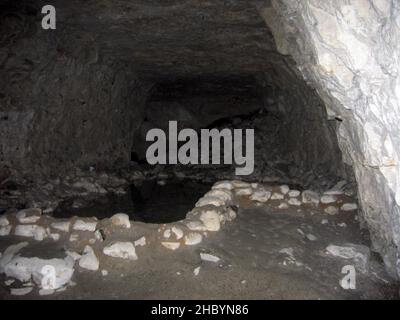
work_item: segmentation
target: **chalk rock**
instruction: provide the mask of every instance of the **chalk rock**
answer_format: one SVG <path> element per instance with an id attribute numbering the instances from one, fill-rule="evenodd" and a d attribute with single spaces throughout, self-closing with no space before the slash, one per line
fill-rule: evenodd
<path id="1" fill-rule="evenodd" d="M 111 217 L 111 220 L 112 224 L 128 229 L 132 226 L 131 225 L 130 220 L 128 215 L 124 213 L 117 213 Z"/>
<path id="2" fill-rule="evenodd" d="M 234 190 L 236 196 L 249 196 L 253 194 L 253 189 L 250 187 L 245 187 L 241 188 L 238 188 Z"/>
<path id="3" fill-rule="evenodd" d="M 288 200 L 288 204 L 294 206 L 301 206 L 302 204 L 302 203 L 299 199 L 295 198 L 292 198 Z"/>
<path id="4" fill-rule="evenodd" d="M 51 223 L 51 227 L 59 231 L 65 232 L 68 233 L 70 229 L 70 222 L 68 221 L 59 221 Z"/>
<path id="5" fill-rule="evenodd" d="M 329 245 L 326 250 L 330 255 L 341 258 L 346 259 L 352 260 L 356 266 L 361 272 L 365 273 L 368 271 L 368 267 L 370 256 L 370 251 L 368 247 L 362 245 L 350 244 L 346 244 L 342 246 L 333 245 Z"/>
<path id="6" fill-rule="evenodd" d="M 14 288 L 10 289 L 10 294 L 16 296 L 23 296 L 29 294 L 33 289 L 33 287 L 25 287 L 23 288 Z"/>
<path id="7" fill-rule="evenodd" d="M 275 192 L 275 193 L 272 194 L 271 199 L 272 200 L 282 200 L 284 199 L 284 195 L 280 193 Z"/>
<path id="8" fill-rule="evenodd" d="M 200 253 L 200 256 L 201 260 L 209 262 L 213 262 L 216 263 L 220 261 L 221 259 L 218 257 L 214 255 L 206 253 Z"/>
<path id="9" fill-rule="evenodd" d="M 194 231 L 207 231 L 207 229 L 205 225 L 200 221 L 190 221 L 186 223 L 186 227 L 187 226 L 189 230 Z"/>
<path id="10" fill-rule="evenodd" d="M 235 188 L 251 188 L 251 183 L 246 182 L 244 181 L 238 180 L 234 180 L 233 179 L 232 184 L 234 187 Z"/>
<path id="11" fill-rule="evenodd" d="M 195 205 L 195 207 L 203 207 L 208 205 L 212 205 L 217 207 L 222 206 L 223 206 L 226 204 L 224 200 L 216 197 L 214 196 L 206 196 L 199 199 L 199 200 Z"/>
<path id="12" fill-rule="evenodd" d="M 146 244 L 146 239 L 143 235 L 142 237 L 135 241 L 134 242 L 134 246 L 136 247 L 141 246 L 145 246 Z"/>
<path id="13" fill-rule="evenodd" d="M 302 202 L 306 204 L 319 204 L 320 200 L 320 197 L 318 193 L 310 190 L 305 190 L 307 191 L 303 191 L 302 196 Z"/>
<path id="14" fill-rule="evenodd" d="M 230 190 L 234 189 L 234 187 L 231 181 L 220 181 L 216 183 L 215 183 L 212 188 L 213 189 L 223 189 Z"/>
<path id="15" fill-rule="evenodd" d="M 281 203 L 278 207 L 278 209 L 288 209 L 289 207 L 290 206 L 286 203 Z"/>
<path id="16" fill-rule="evenodd" d="M 9 225 L 9 221 L 6 216 L 0 216 L 0 227 L 8 226 Z"/>
<path id="17" fill-rule="evenodd" d="M 0 229 L 0 236 L 8 236 L 11 232 L 12 227 L 10 225 L 8 226 L 1 226 Z"/>
<path id="18" fill-rule="evenodd" d="M 63 286 L 69 282 L 74 272 L 73 265 L 74 267 L 74 260 L 67 256 L 65 259 L 41 259 L 36 257 L 28 258 L 17 255 L 10 260 L 4 267 L 4 273 L 9 277 L 14 278 L 22 282 L 27 282 L 32 279 L 40 288 L 42 285 L 42 281 L 47 276 L 44 270 L 50 268 L 54 269 L 55 273 L 55 281 L 52 285 L 52 289 L 57 289 Z"/>
<path id="19" fill-rule="evenodd" d="M 202 242 L 202 235 L 198 233 L 192 232 L 191 232 L 184 236 L 185 245 L 190 245 L 188 246 L 195 245 L 196 245 Z"/>
<path id="20" fill-rule="evenodd" d="M 58 241 L 60 238 L 60 234 L 58 233 L 51 233 L 49 234 L 49 238 L 50 238 L 55 241 Z"/>
<path id="21" fill-rule="evenodd" d="M 82 231 L 88 231 L 93 232 L 96 230 L 97 222 L 95 221 L 86 221 L 79 219 L 74 223 L 73 228 L 73 230 Z"/>
<path id="22" fill-rule="evenodd" d="M 264 190 L 257 190 L 259 191 L 255 191 L 250 197 L 251 200 L 260 202 L 264 203 L 268 201 L 271 197 L 271 192 Z"/>
<path id="23" fill-rule="evenodd" d="M 19 211 L 16 215 L 17 220 L 21 223 L 33 224 L 37 222 L 41 217 L 42 213 L 42 210 L 38 208 L 29 208 L 31 209 L 26 209 Z"/>
<path id="24" fill-rule="evenodd" d="M 47 237 L 47 233 L 45 229 L 45 228 L 42 227 L 37 225 L 17 225 L 15 229 L 15 234 L 16 236 L 29 237 L 34 239 L 38 241 L 42 241 L 43 240 Z"/>
<path id="25" fill-rule="evenodd" d="M 99 261 L 91 247 L 87 245 L 84 249 L 83 253 L 79 261 L 79 266 L 82 268 L 93 271 L 97 271 L 99 268 Z"/>
<path id="26" fill-rule="evenodd" d="M 337 199 L 336 196 L 332 195 L 323 195 L 321 198 L 321 203 L 326 204 L 330 204 L 336 202 Z"/>
<path id="27" fill-rule="evenodd" d="M 348 181 L 343 180 L 339 182 L 333 187 L 329 190 L 324 193 L 327 195 L 340 195 L 344 194 L 343 188 L 346 186 L 347 182 Z"/>
<path id="28" fill-rule="evenodd" d="M 166 248 L 170 250 L 176 250 L 180 247 L 180 243 L 178 242 L 161 242 L 161 246 L 162 245 Z"/>
<path id="29" fill-rule="evenodd" d="M 358 209 L 358 207 L 356 203 L 346 203 L 341 206 L 341 210 L 344 211 L 353 211 Z"/>
<path id="30" fill-rule="evenodd" d="M 285 195 L 290 191 L 290 190 L 289 186 L 285 185 L 281 185 L 280 188 L 281 193 Z"/>
<path id="31" fill-rule="evenodd" d="M 54 294 L 55 292 L 55 290 L 53 289 L 40 289 L 39 291 L 39 295 L 41 296 L 45 296 Z"/>
<path id="32" fill-rule="evenodd" d="M 101 272 L 102 276 L 107 276 L 109 274 L 107 270 L 102 270 Z"/>
<path id="33" fill-rule="evenodd" d="M 204 225 L 207 231 L 219 231 L 221 226 L 220 220 L 220 216 L 218 212 L 214 210 L 206 210 L 201 213 L 200 218 L 199 218 Z"/>
<path id="34" fill-rule="evenodd" d="M 163 233 L 163 237 L 166 239 L 168 239 L 172 236 L 172 232 L 171 229 L 166 229 Z"/>
<path id="35" fill-rule="evenodd" d="M 300 196 L 301 192 L 297 190 L 290 190 L 288 194 L 290 198 L 295 198 Z"/>
<path id="36" fill-rule="evenodd" d="M 133 243 L 129 242 L 116 242 L 112 244 L 111 244 L 103 249 L 103 253 L 106 255 L 113 257 L 132 260 L 137 260 L 138 258 Z"/>
<path id="37" fill-rule="evenodd" d="M 195 276 L 199 276 L 198 275 L 200 271 L 201 267 L 199 266 L 200 267 L 196 267 L 193 272 Z"/>
<path id="38" fill-rule="evenodd" d="M 324 212 L 325 212 L 330 215 L 337 215 L 339 213 L 339 209 L 338 208 L 333 206 L 330 206 L 326 208 L 325 207 Z"/>
<path id="39" fill-rule="evenodd" d="M 212 190 L 206 193 L 205 196 L 206 197 L 214 197 L 220 199 L 226 203 L 229 202 L 231 202 L 233 198 L 232 192 L 228 190 L 224 189 L 212 189 Z"/>
<path id="40" fill-rule="evenodd" d="M 11 261 L 12 259 L 20 250 L 29 245 L 29 243 L 27 242 L 20 242 L 20 243 L 7 247 L 7 248 L 1 256 L 0 261 L 0 273 L 3 273 L 5 265 Z"/>
<path id="41" fill-rule="evenodd" d="M 171 230 L 172 232 L 175 236 L 177 240 L 179 240 L 183 238 L 184 234 L 182 230 L 182 229 L 179 228 L 174 226 Z"/>

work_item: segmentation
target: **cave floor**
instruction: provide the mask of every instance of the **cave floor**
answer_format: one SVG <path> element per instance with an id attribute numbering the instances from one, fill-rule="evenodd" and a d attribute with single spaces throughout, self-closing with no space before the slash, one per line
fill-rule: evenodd
<path id="1" fill-rule="evenodd" d="M 237 220 L 224 226 L 220 232 L 211 234 L 199 245 L 190 247 L 186 246 L 175 251 L 170 251 L 160 245 L 151 235 L 157 234 L 158 225 L 140 223 L 133 233 L 126 231 L 114 232 L 120 241 L 131 241 L 142 235 L 146 235 L 147 245 L 143 247 L 137 247 L 138 261 L 130 261 L 112 258 L 99 254 L 100 270 L 95 272 L 82 269 L 77 265 L 72 280 L 76 285 L 68 287 L 65 291 L 46 296 L 39 296 L 37 288 L 25 296 L 10 296 L 8 287 L 4 285 L 6 278 L 0 275 L 0 298 L 5 299 L 398 299 L 399 286 L 390 280 L 377 256 L 372 255 L 369 264 L 369 270 L 366 275 L 356 271 L 356 290 L 343 290 L 338 282 L 346 275 L 341 273 L 343 266 L 351 264 L 348 260 L 330 256 L 324 251 L 328 245 L 350 243 L 368 245 L 368 236 L 360 232 L 359 225 L 352 214 L 346 212 L 332 217 L 316 209 L 292 208 L 278 211 L 270 205 L 244 208 L 239 210 Z M 62 253 L 65 248 L 61 241 L 56 243 L 46 240 L 41 243 L 30 242 L 29 254 L 44 257 L 48 255 L 54 257 L 56 252 Z M 207 252 L 219 257 L 220 261 L 216 263 L 201 260 L 199 252 Z M 14 236 L 0 242 L 1 251 L 11 244 L 26 240 Z M 74 247 L 82 246 L 86 240 L 82 238 Z M 194 275 L 194 269 L 201 267 L 198 275 Z M 101 270 L 107 270 L 109 275 L 102 275 Z M 310 240 L 306 237 L 310 234 L 316 237 Z M 329 220 L 327 224 L 320 223 L 325 219 Z M 18 286 L 17 282 L 11 286 Z"/>

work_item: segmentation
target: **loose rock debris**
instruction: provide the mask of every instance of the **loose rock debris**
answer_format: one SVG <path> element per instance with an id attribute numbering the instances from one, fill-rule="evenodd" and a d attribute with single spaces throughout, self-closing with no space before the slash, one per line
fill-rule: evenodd
<path id="1" fill-rule="evenodd" d="M 137 237 L 135 241 L 107 241 L 108 236 L 112 237 L 109 227 L 103 227 L 105 221 L 99 221 L 95 218 L 75 218 L 58 220 L 47 216 L 39 209 L 23 209 L 15 214 L 8 214 L 0 217 L 0 235 L 24 237 L 40 243 L 46 239 L 56 242 L 60 241 L 81 246 L 86 241 L 81 251 L 65 250 L 64 258 L 45 259 L 34 257 L 25 257 L 20 251 L 30 245 L 28 242 L 22 242 L 8 247 L 0 257 L 0 271 L 8 277 L 7 286 L 15 285 L 15 280 L 22 282 L 22 288 L 10 288 L 11 295 L 21 295 L 30 294 L 36 286 L 40 295 L 48 295 L 64 291 L 75 284 L 71 279 L 77 268 L 91 272 L 100 271 L 102 256 L 134 262 L 139 259 L 136 249 L 140 247 L 144 249 L 149 244 L 145 236 Z M 263 184 L 238 181 L 222 181 L 214 184 L 209 192 L 201 198 L 183 221 L 160 225 L 156 232 L 160 247 L 176 252 L 182 248 L 199 245 L 208 237 L 236 219 L 238 208 L 269 204 L 277 210 L 306 206 L 313 207 L 321 206 L 329 216 L 343 212 L 356 211 L 358 207 L 352 199 L 348 199 L 337 191 L 330 191 L 321 195 L 311 190 L 291 190 L 286 184 L 278 187 Z M 328 255 L 353 261 L 362 272 L 368 272 L 369 253 L 365 248 L 354 245 L 341 246 L 331 245 L 326 248 Z M 128 214 L 118 213 L 107 219 L 113 227 L 130 232 L 135 230 L 136 222 L 129 220 Z M 283 266 L 293 265 L 311 270 L 306 264 L 295 257 L 295 248 L 286 248 L 278 251 L 285 256 Z M 49 287 L 43 288 L 43 280 L 47 275 L 42 271 L 49 266 L 55 269 L 55 280 Z M 201 251 L 200 260 L 207 263 L 221 263 L 221 258 L 217 255 Z M 305 232 L 299 228 L 300 234 L 310 242 L 318 242 L 318 237 L 309 232 Z M 200 265 L 193 270 L 194 277 L 200 274 Z M 100 273 L 104 278 L 110 273 L 102 268 Z M 329 219 L 322 219 L 321 224 L 329 224 Z"/>

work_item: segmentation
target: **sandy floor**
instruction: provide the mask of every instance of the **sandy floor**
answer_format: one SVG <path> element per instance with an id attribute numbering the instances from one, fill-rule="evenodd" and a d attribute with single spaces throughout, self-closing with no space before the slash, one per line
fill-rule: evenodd
<path id="1" fill-rule="evenodd" d="M 138 261 L 128 261 L 107 257 L 101 254 L 100 247 L 92 246 L 99 251 L 100 269 L 97 273 L 85 270 L 77 266 L 73 278 L 76 284 L 65 291 L 48 296 L 39 296 L 36 289 L 26 296 L 20 297 L 10 296 L 8 287 L 4 285 L 5 276 L 0 276 L 0 298 L 9 299 L 198 299 L 398 299 L 399 287 L 387 277 L 377 256 L 373 255 L 370 264 L 370 272 L 364 275 L 357 271 L 356 290 L 343 290 L 338 283 L 343 276 L 341 272 L 343 265 L 352 264 L 345 260 L 327 255 L 324 250 L 328 244 L 358 243 L 367 244 L 367 236 L 361 233 L 353 215 L 349 214 L 330 216 L 320 212 L 301 209 L 291 209 L 279 211 L 269 206 L 264 207 L 241 209 L 237 219 L 233 222 L 224 226 L 222 231 L 208 236 L 200 245 L 182 248 L 176 251 L 170 251 L 160 246 L 159 242 L 154 238 L 157 234 L 157 225 L 141 224 L 133 230 L 111 232 L 105 241 L 120 240 L 134 240 L 145 234 L 148 244 L 144 247 L 137 248 Z M 33 242 L 20 253 L 26 256 L 54 257 L 58 255 L 63 258 L 65 246 L 62 241 L 57 242 L 45 241 L 41 243 Z M 199 252 L 209 252 L 221 258 L 221 262 L 215 263 L 201 261 Z M 14 237 L 0 241 L 0 250 L 24 239 Z M 292 248 L 295 260 L 290 260 L 288 254 L 279 252 L 285 248 Z M 85 244 L 83 239 L 68 248 L 79 250 Z M 308 240 L 302 233 L 317 236 L 315 241 Z M 200 265 L 200 272 L 196 277 L 192 271 Z M 325 225 L 320 224 L 322 219 L 328 219 L 329 223 Z M 100 270 L 108 270 L 108 276 L 103 276 Z M 344 222 L 346 227 L 337 225 Z"/>

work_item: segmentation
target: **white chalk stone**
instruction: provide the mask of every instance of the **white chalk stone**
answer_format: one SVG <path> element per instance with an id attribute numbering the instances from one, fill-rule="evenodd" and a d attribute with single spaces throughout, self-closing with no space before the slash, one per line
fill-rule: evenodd
<path id="1" fill-rule="evenodd" d="M 143 235 L 142 237 L 135 241 L 134 242 L 134 246 L 136 247 L 141 246 L 145 246 L 146 244 L 146 239 Z"/>
<path id="2" fill-rule="evenodd" d="M 97 222 L 95 221 L 85 221 L 80 219 L 76 220 L 76 221 L 73 226 L 73 230 L 80 231 L 88 231 L 93 232 L 96 230 Z"/>
<path id="3" fill-rule="evenodd" d="M 250 197 L 251 200 L 260 202 L 264 203 L 268 201 L 271 197 L 271 192 L 264 190 L 257 190 L 259 191 L 255 191 Z"/>
<path id="4" fill-rule="evenodd" d="M 11 232 L 12 228 L 9 224 L 9 226 L 4 226 L 0 227 L 0 236 L 8 236 Z"/>
<path id="5" fill-rule="evenodd" d="M 84 249 L 83 253 L 79 261 L 79 266 L 82 268 L 93 271 L 97 271 L 99 268 L 99 261 L 91 247 L 87 245 Z"/>
<path id="6" fill-rule="evenodd" d="M 53 289 L 40 289 L 39 291 L 39 295 L 41 296 L 45 296 L 54 294 L 55 292 L 55 290 Z"/>
<path id="7" fill-rule="evenodd" d="M 306 204 L 319 204 L 320 200 L 320 197 L 318 193 L 311 190 L 304 190 L 302 194 L 302 202 Z"/>
<path id="8" fill-rule="evenodd" d="M 4 227 L 9 225 L 9 221 L 6 216 L 0 216 L 0 227 Z"/>
<path id="9" fill-rule="evenodd" d="M 38 208 L 28 208 L 30 209 L 25 209 L 18 212 L 16 215 L 17 220 L 21 223 L 33 224 L 37 222 L 41 217 L 42 213 L 42 210 Z"/>
<path id="10" fill-rule="evenodd" d="M 18 236 L 27 237 L 32 238 L 38 241 L 42 241 L 43 240 L 47 237 L 47 233 L 45 229 L 43 227 L 36 225 L 17 225 L 15 229 L 15 235 Z"/>
<path id="11" fill-rule="evenodd" d="M 326 208 L 325 207 L 324 212 L 330 215 L 337 215 L 339 213 L 339 209 L 338 208 L 333 206 L 330 206 Z"/>
<path id="12" fill-rule="evenodd" d="M 221 226 L 220 221 L 220 216 L 218 212 L 214 210 L 207 210 L 202 212 L 199 219 L 204 225 L 206 229 L 206 231 L 219 231 Z"/>
<path id="13" fill-rule="evenodd" d="M 278 209 L 288 209 L 289 207 L 290 206 L 286 203 L 281 203 L 278 207 Z"/>
<path id="14" fill-rule="evenodd" d="M 128 229 L 132 226 L 131 225 L 130 220 L 128 215 L 124 213 L 117 213 L 111 217 L 111 220 L 112 224 Z"/>
<path id="15" fill-rule="evenodd" d="M 70 229 L 70 222 L 68 221 L 59 221 L 51 223 L 51 227 L 59 231 L 65 232 L 68 233 Z"/>
<path id="16" fill-rule="evenodd" d="M 323 195 L 321 198 L 321 203 L 326 204 L 330 204 L 336 202 L 337 198 L 336 196 L 332 195 Z"/>
<path id="17" fill-rule="evenodd" d="M 238 180 L 234 180 L 233 179 L 232 184 L 234 187 L 235 188 L 251 188 L 251 183 L 246 182 L 244 181 Z"/>
<path id="18" fill-rule="evenodd" d="M 207 231 L 207 229 L 205 225 L 200 221 L 190 221 L 186 223 L 186 227 L 187 226 L 189 230 L 194 231 Z"/>
<path id="19" fill-rule="evenodd" d="M 299 199 L 295 198 L 292 198 L 288 200 L 288 204 L 294 206 L 301 206 L 302 204 L 302 203 Z"/>
<path id="20" fill-rule="evenodd" d="M 188 246 L 195 245 L 196 245 L 202 242 L 202 238 L 203 238 L 201 234 L 193 232 L 191 232 L 184 236 L 185 245 L 190 245 Z"/>
<path id="21" fill-rule="evenodd" d="M 280 188 L 281 193 L 285 195 L 290 191 L 290 190 L 289 186 L 285 185 L 281 185 Z"/>
<path id="22" fill-rule="evenodd" d="M 358 209 L 358 205 L 355 203 L 346 203 L 341 206 L 341 210 L 344 211 L 353 211 Z"/>
<path id="23" fill-rule="evenodd" d="M 50 233 L 49 236 L 53 241 L 58 241 L 60 238 L 60 234 L 58 233 Z"/>
<path id="24" fill-rule="evenodd" d="M 96 240 L 101 241 L 101 242 L 104 241 L 102 233 L 101 234 L 100 230 L 96 230 L 94 234 Z"/>
<path id="25" fill-rule="evenodd" d="M 102 270 L 101 272 L 102 276 L 106 276 L 110 273 L 106 270 Z"/>
<path id="26" fill-rule="evenodd" d="M 364 273 L 368 271 L 368 266 L 370 255 L 370 251 L 368 247 L 361 245 L 350 244 L 346 244 L 342 246 L 333 245 L 329 245 L 326 250 L 330 255 L 341 258 L 353 260 L 356 265 L 360 271 Z"/>
<path id="27" fill-rule="evenodd" d="M 125 259 L 133 260 L 137 260 L 138 258 L 133 243 L 129 242 L 116 242 L 114 243 L 109 245 L 103 249 L 103 253 L 108 256 Z"/>
<path id="28" fill-rule="evenodd" d="M 212 205 L 217 207 L 226 205 L 225 201 L 222 199 L 212 196 L 205 196 L 198 200 L 198 201 L 195 205 L 195 207 L 203 207 L 208 205 Z"/>
<path id="29" fill-rule="evenodd" d="M 230 190 L 234 189 L 234 187 L 231 181 L 220 181 L 216 183 L 215 183 L 212 188 L 213 189 L 223 189 Z"/>
<path id="30" fill-rule="evenodd" d="M 206 197 L 214 197 L 220 199 L 225 203 L 230 202 L 233 200 L 233 195 L 231 191 L 224 189 L 212 189 L 212 190 L 206 193 L 205 196 Z"/>
<path id="31" fill-rule="evenodd" d="M 176 250 L 180 247 L 180 243 L 178 242 L 161 242 L 161 245 L 170 250 Z"/>
<path id="32" fill-rule="evenodd" d="M 177 240 L 179 240 L 183 238 L 184 234 L 182 230 L 182 229 L 179 228 L 174 226 L 171 230 L 172 232 L 175 236 Z"/>
<path id="33" fill-rule="evenodd" d="M 10 294 L 16 296 L 23 296 L 29 294 L 33 289 L 33 287 L 26 287 L 24 288 L 14 288 L 10 289 Z"/>
<path id="34" fill-rule="evenodd" d="M 198 276 L 200 271 L 200 267 L 201 269 L 200 265 L 199 267 L 196 267 L 193 272 L 195 276 Z"/>
<path id="35" fill-rule="evenodd" d="M 22 282 L 29 282 L 32 278 L 34 282 L 41 287 L 42 281 L 48 276 L 43 270 L 50 268 L 50 267 L 55 270 L 55 281 L 52 285 L 52 289 L 57 289 L 63 286 L 69 282 L 72 276 L 74 271 L 73 267 L 74 263 L 73 259 L 67 256 L 65 259 L 42 259 L 34 257 L 30 258 L 26 258 L 18 255 L 11 259 L 8 263 L 6 263 L 3 269 L 5 274 L 9 277 L 14 278 Z"/>
<path id="36" fill-rule="evenodd" d="M 284 195 L 280 193 L 275 192 L 275 193 L 272 194 L 271 199 L 272 200 L 282 200 L 284 199 Z"/>
<path id="37" fill-rule="evenodd" d="M 327 219 L 323 219 L 321 222 L 322 225 L 325 225 L 329 223 L 329 221 Z"/>
<path id="38" fill-rule="evenodd" d="M 166 229 L 163 233 L 163 237 L 166 239 L 168 239 L 172 236 L 172 232 L 171 229 Z"/>
<path id="39" fill-rule="evenodd" d="M 7 280 L 3 283 L 7 286 L 13 285 L 12 284 L 16 281 L 14 279 L 9 279 L 11 280 Z"/>
<path id="40" fill-rule="evenodd" d="M 238 188 L 234 190 L 236 196 L 248 196 L 252 195 L 253 191 L 254 190 L 250 187 L 244 187 L 242 188 Z"/>
<path id="41" fill-rule="evenodd" d="M 299 190 L 290 190 L 288 194 L 290 198 L 291 197 L 292 198 L 299 197 L 301 193 Z"/>
<path id="42" fill-rule="evenodd" d="M 200 253 L 200 256 L 201 260 L 209 262 L 213 262 L 216 263 L 220 261 L 221 259 L 218 257 L 214 255 L 206 253 Z"/>

